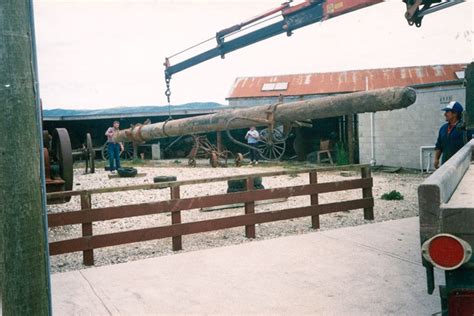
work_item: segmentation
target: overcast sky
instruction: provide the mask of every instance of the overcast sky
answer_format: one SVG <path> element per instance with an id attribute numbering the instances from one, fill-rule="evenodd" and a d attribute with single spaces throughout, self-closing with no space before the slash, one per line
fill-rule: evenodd
<path id="1" fill-rule="evenodd" d="M 166 105 L 163 58 L 213 36 L 216 32 L 280 5 L 282 0 L 197 1 L 171 0 L 140 1 L 96 0 L 92 1 L 34 0 L 40 86 L 44 109 L 63 108 L 71 109 L 104 108 L 121 106 Z M 404 17 L 405 7 L 401 0 L 392 0 L 329 20 L 296 30 L 292 36 L 281 35 L 228 54 L 225 59 L 216 58 L 174 75 L 171 82 L 172 104 L 212 101 L 227 104 L 226 97 L 236 77 L 321 72 L 374 68 L 461 63 L 473 61 L 473 16 L 474 4 L 472 0 L 425 17 L 422 28 L 409 27 Z"/>

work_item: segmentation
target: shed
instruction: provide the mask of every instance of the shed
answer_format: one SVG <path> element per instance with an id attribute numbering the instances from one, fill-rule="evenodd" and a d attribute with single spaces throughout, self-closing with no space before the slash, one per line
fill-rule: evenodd
<path id="1" fill-rule="evenodd" d="M 339 138 L 361 163 L 370 163 L 381 165 L 420 169 L 420 147 L 434 146 L 439 126 L 445 121 L 440 108 L 454 99 L 465 105 L 464 71 L 468 64 L 450 64 L 448 65 L 436 65 L 343 71 L 335 72 L 315 73 L 236 78 L 227 98 L 230 106 L 247 106 L 274 103 L 280 98 L 285 102 L 352 92 L 399 86 L 410 86 L 417 90 L 417 101 L 407 109 L 379 112 L 373 114 L 367 113 L 339 118 Z M 318 138 L 317 134 L 299 131 L 303 138 L 313 137 Z M 341 127 L 343 121 L 355 124 L 345 124 Z M 428 159 L 423 164 L 428 166 Z"/>

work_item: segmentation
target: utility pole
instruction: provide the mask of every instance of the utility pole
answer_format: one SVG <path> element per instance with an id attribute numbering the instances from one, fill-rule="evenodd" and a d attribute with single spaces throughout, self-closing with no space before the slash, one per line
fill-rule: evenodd
<path id="1" fill-rule="evenodd" d="M 0 291 L 3 315 L 51 315 L 46 217 L 44 177 L 42 163 L 42 144 L 40 110 L 36 70 L 35 47 L 32 5 L 32 0 L 1 0 L 0 5 L 0 169 Z"/>
<path id="2" fill-rule="evenodd" d="M 474 129 L 474 62 L 471 62 L 467 67 L 465 74 L 466 96 L 466 115 L 465 120 L 468 129 Z"/>

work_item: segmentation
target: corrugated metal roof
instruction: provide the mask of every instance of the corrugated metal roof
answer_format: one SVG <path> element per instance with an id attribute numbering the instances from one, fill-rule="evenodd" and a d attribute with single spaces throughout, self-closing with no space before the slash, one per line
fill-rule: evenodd
<path id="1" fill-rule="evenodd" d="M 278 96 L 282 94 L 286 96 L 293 96 L 315 94 L 325 94 L 360 91 L 366 90 L 366 77 L 369 90 L 389 87 L 422 85 L 457 80 L 456 72 L 463 71 L 467 64 L 453 64 L 451 65 L 441 65 L 410 67 L 360 70 L 337 72 L 285 75 L 258 77 L 241 77 L 236 79 L 227 99 L 251 97 L 261 97 Z M 262 91 L 263 84 L 271 83 L 284 83 L 288 83 L 288 87 L 285 91 L 279 90 Z"/>

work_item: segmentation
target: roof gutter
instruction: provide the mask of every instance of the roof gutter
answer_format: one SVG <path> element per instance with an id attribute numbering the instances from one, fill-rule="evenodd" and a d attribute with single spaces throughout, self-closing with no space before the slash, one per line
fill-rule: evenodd
<path id="1" fill-rule="evenodd" d="M 458 79 L 454 80 L 436 82 L 419 84 L 407 85 L 407 87 L 415 88 L 424 88 L 438 86 L 462 85 L 465 79 Z M 342 91 L 323 93 L 317 93 L 295 94 L 291 94 L 283 95 L 286 97 L 296 97 L 310 95 L 322 95 L 326 96 L 330 95 L 339 94 L 358 92 L 360 91 L 358 90 L 354 91 Z M 226 100 L 242 99 L 247 98 L 271 98 L 278 97 L 278 95 L 267 95 L 251 96 L 247 96 L 227 97 Z M 359 90 L 364 92 L 365 90 Z"/>

